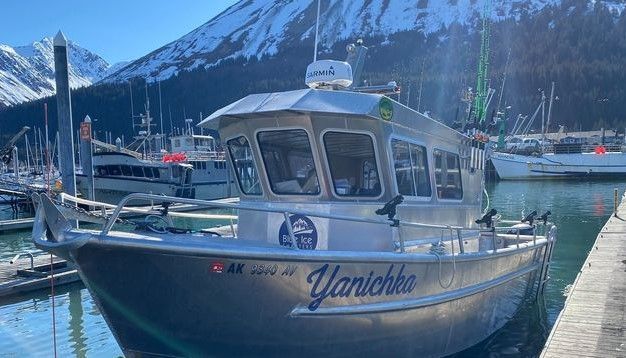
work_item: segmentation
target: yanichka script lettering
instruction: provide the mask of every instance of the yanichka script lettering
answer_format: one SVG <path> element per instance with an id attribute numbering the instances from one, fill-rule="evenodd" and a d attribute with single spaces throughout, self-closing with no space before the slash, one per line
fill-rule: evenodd
<path id="1" fill-rule="evenodd" d="M 355 276 L 353 277 L 340 275 L 341 265 L 336 265 L 329 271 L 330 265 L 326 264 L 321 267 L 311 272 L 307 278 L 307 282 L 312 285 L 310 293 L 312 300 L 308 306 L 309 310 L 314 311 L 321 305 L 326 298 L 331 297 L 370 297 L 406 294 L 410 293 L 416 288 L 416 276 L 413 274 L 405 276 L 404 272 L 405 268 L 404 264 L 400 266 L 396 273 L 394 264 L 390 265 L 385 275 L 376 275 L 371 270 L 368 276 Z"/>

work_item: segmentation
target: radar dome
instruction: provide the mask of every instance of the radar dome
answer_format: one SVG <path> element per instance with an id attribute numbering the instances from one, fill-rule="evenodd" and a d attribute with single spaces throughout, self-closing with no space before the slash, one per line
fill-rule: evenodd
<path id="1" fill-rule="evenodd" d="M 352 83 L 353 81 L 351 65 L 346 62 L 333 60 L 319 60 L 310 64 L 307 68 L 305 82 L 310 88 L 331 87 L 341 87 L 348 88 Z"/>

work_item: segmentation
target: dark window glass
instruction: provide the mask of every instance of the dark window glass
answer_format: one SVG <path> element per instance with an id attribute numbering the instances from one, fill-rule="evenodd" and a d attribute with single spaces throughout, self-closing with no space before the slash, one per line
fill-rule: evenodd
<path id="1" fill-rule="evenodd" d="M 126 165 L 121 165 L 121 167 L 122 175 L 127 176 L 132 176 L 132 171 L 130 166 Z"/>
<path id="2" fill-rule="evenodd" d="M 242 192 L 249 195 L 258 195 L 262 194 L 262 191 L 259 180 L 258 173 L 252 154 L 252 150 L 248 141 L 245 137 L 242 136 L 232 139 L 227 142 L 228 148 L 235 172 Z"/>
<path id="3" fill-rule="evenodd" d="M 406 142 L 394 139 L 392 142 L 392 152 L 394 160 L 394 166 L 396 177 L 396 181 L 399 194 L 411 196 L 415 196 L 415 189 L 411 166 L 411 158 L 409 150 L 409 144 Z"/>
<path id="4" fill-rule="evenodd" d="M 296 130 L 266 131 L 258 133 L 258 141 L 271 187 L 273 192 L 279 194 L 297 194 L 314 195 L 320 192 L 319 184 L 308 137 L 306 131 L 298 129 Z"/>
<path id="5" fill-rule="evenodd" d="M 412 170 L 417 196 L 430 197 L 431 195 L 431 189 L 428 165 L 427 154 L 425 147 L 413 144 L 409 144 L 410 148 Z"/>
<path id="6" fill-rule="evenodd" d="M 340 196 L 377 196 L 381 194 L 380 178 L 377 168 L 375 154 L 372 139 L 369 135 L 361 134 L 338 132 L 327 132 L 324 136 L 324 143 L 331 173 L 331 177 L 336 194 Z"/>
<path id="7" fill-rule="evenodd" d="M 437 196 L 441 199 L 448 199 L 459 200 L 463 199 L 462 181 L 459 156 L 456 154 L 439 150 L 434 150 L 433 154 L 435 161 L 435 181 L 437 189 Z"/>
<path id="8" fill-rule="evenodd" d="M 143 168 L 140 166 L 132 166 L 132 172 L 134 177 L 144 177 Z"/>
<path id="9" fill-rule="evenodd" d="M 108 175 L 108 171 L 106 167 L 107 166 L 96 166 L 96 167 L 95 171 L 96 175 L 104 176 Z"/>
<path id="10" fill-rule="evenodd" d="M 119 165 L 107 165 L 106 167 L 109 175 L 116 176 L 120 176 L 122 173 Z"/>
<path id="11" fill-rule="evenodd" d="M 148 167 L 144 167 L 145 176 L 148 178 L 153 178 L 154 176 L 154 174 L 153 173 L 156 168 Z"/>
<path id="12" fill-rule="evenodd" d="M 153 168 L 153 170 L 154 178 L 159 179 L 160 177 L 160 169 L 158 168 Z"/>

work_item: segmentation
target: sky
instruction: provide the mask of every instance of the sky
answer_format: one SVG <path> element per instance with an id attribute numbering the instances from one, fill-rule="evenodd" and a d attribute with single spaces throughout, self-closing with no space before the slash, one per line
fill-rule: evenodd
<path id="1" fill-rule="evenodd" d="M 0 44 L 15 46 L 27 45 L 48 36 L 53 36 L 61 29 L 68 39 L 98 54 L 111 64 L 136 59 L 182 36 L 208 21 L 237 1 L 232 0 L 87 0 L 9 0 L 3 2 L 0 17 Z"/>

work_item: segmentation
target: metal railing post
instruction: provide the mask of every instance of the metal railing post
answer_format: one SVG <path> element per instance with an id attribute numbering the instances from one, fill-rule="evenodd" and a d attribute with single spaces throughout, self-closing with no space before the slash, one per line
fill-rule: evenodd
<path id="1" fill-rule="evenodd" d="M 464 248 L 464 244 L 463 240 L 461 236 L 461 230 L 457 228 L 456 230 L 458 242 L 459 242 L 459 250 L 460 254 L 464 254 L 465 252 Z"/>

